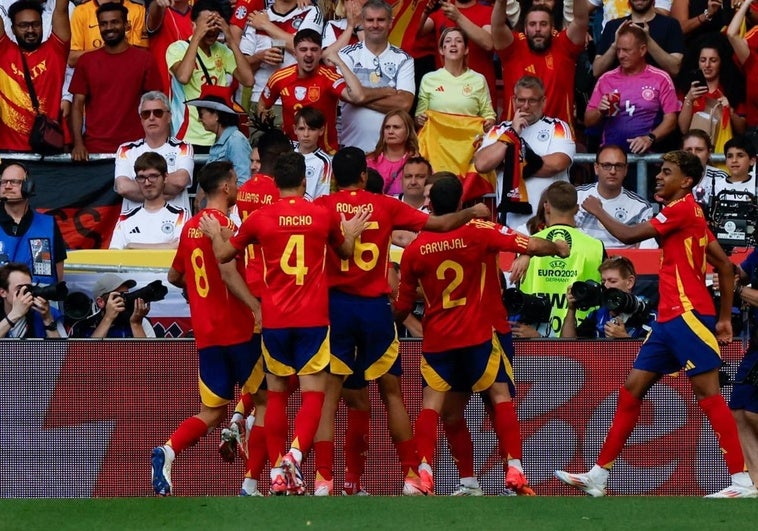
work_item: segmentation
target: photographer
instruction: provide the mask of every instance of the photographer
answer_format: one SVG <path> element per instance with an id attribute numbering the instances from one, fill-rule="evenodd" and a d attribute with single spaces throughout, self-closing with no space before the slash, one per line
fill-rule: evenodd
<path id="1" fill-rule="evenodd" d="M 637 339 L 645 337 L 650 330 L 650 325 L 655 319 L 655 314 L 647 309 L 647 305 L 643 303 L 638 303 L 640 308 L 638 312 L 624 313 L 622 308 L 610 309 L 608 304 L 604 304 L 599 308 L 590 312 L 584 320 L 577 327 L 576 310 L 576 297 L 572 292 L 574 284 L 567 291 L 568 310 L 561 331 L 560 338 L 632 338 Z M 631 294 L 635 284 L 636 274 L 633 263 L 627 258 L 622 256 L 615 256 L 605 259 L 598 269 L 601 276 L 602 287 L 606 290 L 617 289 L 624 293 Z"/>
<path id="2" fill-rule="evenodd" d="M 126 280 L 113 273 L 105 273 L 95 283 L 92 294 L 98 310 L 95 314 L 74 324 L 71 330 L 71 337 L 84 338 L 140 338 L 155 337 L 155 333 L 150 322 L 146 317 L 150 309 L 150 304 L 139 298 L 134 300 L 132 313 L 127 314 L 127 301 L 124 295 L 137 284 L 133 279 Z"/>
<path id="3" fill-rule="evenodd" d="M 17 263 L 8 263 L 0 268 L 0 296 L 3 300 L 3 314 L 0 323 L 0 338 L 57 338 L 66 337 L 65 332 L 59 323 L 60 313 L 55 309 L 51 308 L 49 301 L 42 297 L 33 295 L 31 290 L 32 276 L 30 270 L 25 264 Z"/>

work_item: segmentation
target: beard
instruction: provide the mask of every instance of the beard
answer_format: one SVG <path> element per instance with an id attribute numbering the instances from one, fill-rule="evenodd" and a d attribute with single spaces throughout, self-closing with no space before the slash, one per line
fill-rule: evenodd
<path id="1" fill-rule="evenodd" d="M 29 52 L 34 51 L 40 47 L 42 40 L 40 33 L 35 41 L 27 41 L 17 36 L 16 37 L 18 45 L 23 51 Z"/>
<path id="2" fill-rule="evenodd" d="M 543 40 L 544 41 L 540 44 L 535 43 L 532 37 L 527 36 L 527 43 L 530 50 L 534 52 L 540 53 L 544 52 L 550 48 L 552 40 L 552 34 L 550 34 Z"/>
<path id="3" fill-rule="evenodd" d="M 124 41 L 126 37 L 125 31 L 119 33 L 113 34 L 108 37 L 103 37 L 103 41 L 104 45 L 107 45 L 112 47 L 117 45 Z"/>

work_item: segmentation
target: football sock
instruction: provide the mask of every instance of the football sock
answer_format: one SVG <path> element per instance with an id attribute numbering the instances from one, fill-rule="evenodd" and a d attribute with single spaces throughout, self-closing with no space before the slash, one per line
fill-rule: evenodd
<path id="1" fill-rule="evenodd" d="M 520 460 L 522 457 L 522 447 L 520 431 L 520 427 L 513 401 L 506 401 L 494 405 L 494 413 L 493 426 L 498 440 L 500 453 L 501 457 L 504 461 L 512 459 Z"/>
<path id="2" fill-rule="evenodd" d="M 722 395 L 718 394 L 697 401 L 699 405 L 707 417 L 716 436 L 728 470 L 730 474 L 736 474 L 744 471 L 744 458 L 735 421 Z"/>
<path id="3" fill-rule="evenodd" d="M 193 416 L 186 419 L 181 423 L 171 435 L 169 440 L 166 444 L 170 446 L 177 455 L 187 448 L 197 443 L 200 439 L 206 435 L 208 431 L 208 427 L 206 423 L 197 417 Z"/>
<path id="4" fill-rule="evenodd" d="M 288 431 L 286 409 L 288 393 L 284 392 L 278 392 L 269 390 L 265 415 L 265 433 L 268 456 L 272 467 L 278 466 L 280 457 L 282 456 L 286 446 L 287 432 Z"/>
<path id="5" fill-rule="evenodd" d="M 345 437 L 344 451 L 345 463 L 345 483 L 355 483 L 359 481 L 364 472 L 369 443 L 370 427 L 370 411 L 365 411 L 348 408 L 347 413 L 347 427 Z"/>
<path id="6" fill-rule="evenodd" d="M 414 433 L 415 435 L 417 449 L 420 461 L 425 462 L 431 465 L 434 461 L 434 457 L 436 446 L 439 414 L 432 409 L 422 409 L 419 414 L 416 420 Z"/>
<path id="7" fill-rule="evenodd" d="M 325 396 L 324 392 L 314 391 L 301 391 L 302 400 L 300 409 L 295 417 L 294 426 L 294 436 L 292 447 L 305 453 L 311 448 L 318 426 Z"/>
<path id="8" fill-rule="evenodd" d="M 443 429 L 447 439 L 451 455 L 457 466 L 460 478 L 474 477 L 474 464 L 473 443 L 471 438 L 471 434 L 464 417 L 452 423 L 443 423 Z"/>
<path id="9" fill-rule="evenodd" d="M 241 394 L 240 398 L 235 407 L 234 414 L 240 414 L 244 419 L 254 408 L 254 403 L 253 396 L 250 392 L 246 392 Z"/>
<path id="10" fill-rule="evenodd" d="M 333 478 L 334 442 L 333 441 L 318 441 L 313 443 L 315 472 L 322 479 L 330 482 Z"/>
<path id="11" fill-rule="evenodd" d="M 266 462 L 267 456 L 266 434 L 264 426 L 253 426 L 248 435 L 248 446 L 247 453 L 248 457 L 247 466 L 247 470 L 252 478 L 258 478 L 262 472 Z"/>
<path id="12" fill-rule="evenodd" d="M 612 422 L 596 462 L 600 466 L 607 469 L 611 468 L 615 460 L 621 452 L 627 440 L 637 423 L 641 410 L 642 400 L 634 396 L 622 386 L 619 391 L 619 396 L 617 406 Z"/>
<path id="13" fill-rule="evenodd" d="M 415 439 L 411 439 L 393 443 L 400 461 L 403 477 L 417 477 L 418 473 L 419 457 L 417 451 Z"/>

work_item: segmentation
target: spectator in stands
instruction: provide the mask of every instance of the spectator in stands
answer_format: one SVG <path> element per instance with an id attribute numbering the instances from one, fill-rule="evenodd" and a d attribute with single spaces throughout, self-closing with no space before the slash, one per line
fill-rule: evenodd
<path id="1" fill-rule="evenodd" d="M 416 109 L 416 123 L 422 128 L 428 119 L 427 110 L 465 116 L 476 116 L 483 119 L 483 130 L 487 132 L 495 123 L 495 114 L 488 82 L 484 75 L 470 68 L 470 48 L 468 38 L 461 28 L 450 27 L 442 31 L 439 41 L 439 54 L 443 59 L 443 67 L 424 76 L 419 87 L 418 102 Z"/>
<path id="2" fill-rule="evenodd" d="M 731 138 L 733 134 L 745 134 L 745 118 L 737 112 L 737 107 L 741 102 L 740 93 L 744 94 L 744 78 L 738 75 L 730 56 L 730 52 L 723 36 L 718 34 L 699 44 L 697 72 L 701 71 L 706 83 L 688 77 L 684 89 L 686 90 L 678 118 L 678 126 L 683 135 L 693 127 L 708 131 L 714 144 L 714 151 L 722 154 L 725 142 Z M 725 84 L 723 80 L 730 80 Z"/>
<path id="3" fill-rule="evenodd" d="M 628 0 L 589 0 L 591 13 L 597 8 L 601 8 L 602 16 L 601 31 L 609 21 L 627 16 L 631 14 L 630 3 Z M 672 7 L 672 0 L 655 0 L 654 5 L 655 12 L 662 15 L 670 15 Z M 573 1 L 575 0 L 566 0 L 566 2 Z"/>
<path id="4" fill-rule="evenodd" d="M 205 129 L 199 120 L 197 108 L 185 105 L 188 100 L 199 98 L 204 85 L 229 86 L 232 77 L 245 87 L 253 86 L 253 74 L 249 64 L 240 50 L 238 40 L 232 37 L 228 22 L 230 14 L 226 8 L 213 0 L 198 0 L 192 6 L 193 33 L 189 42 L 185 40 L 177 41 L 170 45 L 166 52 L 166 61 L 172 77 L 171 92 L 172 130 L 176 137 L 192 144 L 196 153 L 208 153 L 216 139 L 214 133 Z M 225 43 L 217 42 L 222 32 L 225 37 Z"/>
<path id="5" fill-rule="evenodd" d="M 214 134 L 215 140 L 209 151 L 207 163 L 224 160 L 232 162 L 237 178 L 238 187 L 250 179 L 250 158 L 252 149 L 246 136 L 240 132 L 238 127 L 240 115 L 245 114 L 244 109 L 232 100 L 232 87 L 217 85 L 203 85 L 199 98 L 186 102 L 190 106 L 197 107 L 199 119 L 205 129 Z"/>
<path id="6" fill-rule="evenodd" d="M 743 191 L 751 194 L 756 195 L 757 191 L 755 174 L 756 154 L 756 150 L 752 143 L 742 136 L 737 136 L 729 140 L 725 145 L 726 164 L 728 175 L 727 179 L 720 181 L 716 181 L 713 191 L 713 195 L 717 200 L 721 191 Z M 749 199 L 745 198 L 743 200 L 747 201 Z"/>
<path id="7" fill-rule="evenodd" d="M 135 180 L 134 164 L 139 156 L 148 152 L 157 152 L 167 161 L 168 169 L 162 197 L 175 208 L 190 210 L 190 204 L 188 190 L 191 185 L 194 168 L 193 150 L 191 145 L 170 135 L 171 115 L 168 98 L 163 92 L 151 91 L 144 94 L 141 98 L 138 110 L 144 132 L 144 138 L 124 143 L 116 150 L 114 188 L 123 198 L 121 215 L 141 205 L 145 198 L 142 194 L 142 188 Z"/>
<path id="8" fill-rule="evenodd" d="M 467 49 L 467 61 L 469 69 L 484 76 L 493 105 L 497 103 L 496 79 L 495 64 L 493 60 L 493 42 L 491 21 L 492 17 L 492 5 L 479 3 L 475 0 L 454 0 L 450 1 L 434 0 L 427 0 L 422 16 L 419 21 L 418 33 L 419 37 L 434 33 L 434 39 L 440 51 L 444 32 L 452 28 L 458 28 L 464 39 Z M 437 68 L 444 66 L 444 57 L 441 53 L 436 58 Z M 412 31 L 413 27 L 406 30 Z"/>
<path id="9" fill-rule="evenodd" d="M 14 262 L 26 264 L 32 273 L 33 283 L 38 284 L 55 285 L 63 279 L 64 271 L 64 262 L 67 257 L 66 245 L 54 217 L 37 211 L 31 207 L 29 199 L 34 193 L 34 184 L 26 167 L 22 163 L 6 160 L 0 167 L 0 202 L 3 206 L 0 210 L 0 262 Z"/>
<path id="10" fill-rule="evenodd" d="M 648 201 L 637 194 L 623 187 L 623 183 L 628 167 L 627 156 L 623 149 L 615 145 L 605 145 L 600 148 L 596 155 L 594 169 L 598 182 L 577 187 L 578 202 L 580 206 L 585 198 L 591 195 L 599 197 L 602 202 L 603 209 L 620 221 L 627 224 L 641 223 L 650 219 L 653 215 L 652 205 Z M 611 235 L 597 219 L 583 210 L 581 206 L 576 216 L 576 227 L 585 233 L 603 242 L 606 248 L 657 248 L 657 243 L 652 239 L 633 244 L 624 244 Z"/>
<path id="11" fill-rule="evenodd" d="M 42 7 L 42 14 L 41 18 L 42 26 L 42 42 L 46 41 L 52 34 L 53 25 L 52 20 L 56 4 L 56 0 L 44 0 L 36 2 Z M 6 34 L 14 43 L 19 43 L 13 30 L 13 26 L 10 14 L 10 7 L 19 0 L 0 0 L 0 16 L 4 25 Z M 76 5 L 72 2 L 68 2 L 68 14 L 70 19 Z"/>
<path id="12" fill-rule="evenodd" d="M 71 156 L 74 161 L 87 161 L 90 153 L 114 153 L 122 142 L 130 138 L 137 138 L 143 133 L 139 118 L 132 110 L 139 105 L 142 94 L 152 90 L 159 90 L 161 86 L 158 70 L 150 53 L 130 45 L 126 38 L 127 8 L 119 3 L 106 3 L 97 8 L 97 19 L 104 46 L 79 58 L 69 90 L 74 96 L 72 112 L 72 130 L 74 144 Z M 86 131 L 84 131 L 84 118 L 86 110 Z"/>
<path id="13" fill-rule="evenodd" d="M 410 111 L 416 91 L 413 60 L 409 54 L 389 43 L 388 37 L 392 19 L 392 7 L 382 0 L 369 0 L 363 5 L 362 12 L 365 38 L 363 42 L 348 46 L 340 51 L 340 56 L 346 65 L 358 78 L 363 87 L 382 88 L 381 97 L 363 105 L 345 103 L 342 108 L 342 129 L 340 140 L 341 145 L 358 147 L 369 153 L 380 140 L 387 114 L 400 109 L 406 112 Z M 409 128 L 413 130 L 413 122 L 411 118 Z"/>
<path id="14" fill-rule="evenodd" d="M 648 309 L 638 314 L 611 310 L 605 305 L 591 311 L 580 325 L 577 325 L 576 314 L 576 300 L 572 292 L 573 284 L 567 291 L 568 310 L 560 334 L 560 338 L 599 338 L 618 339 L 622 338 L 643 339 L 650 332 L 652 323 L 655 319 L 655 313 Z M 622 256 L 614 256 L 606 259 L 599 267 L 602 285 L 606 290 L 614 288 L 619 290 L 632 295 L 636 279 L 636 272 L 632 262 L 629 258 Z"/>
<path id="15" fill-rule="evenodd" d="M 428 160 L 420 156 L 407 158 L 402 170 L 402 192 L 399 196 L 398 199 L 417 209 L 428 213 L 428 188 L 432 187 L 430 182 L 427 188 L 427 182 L 432 175 L 432 167 Z M 417 237 L 417 232 L 402 230 L 394 230 L 392 234 L 392 244 L 400 248 L 404 248 Z"/>
<path id="16" fill-rule="evenodd" d="M 696 129 L 691 129 L 684 135 L 683 139 L 682 150 L 686 151 L 695 155 L 699 158 L 704 168 L 703 176 L 699 184 L 693 187 L 693 193 L 697 202 L 705 207 L 706 212 L 710 211 L 712 204 L 712 191 L 716 186 L 717 182 L 725 181 L 729 176 L 726 172 L 717 168 L 710 164 L 710 159 L 713 152 L 713 147 L 709 135 L 704 131 Z"/>
<path id="17" fill-rule="evenodd" d="M 61 92 L 64 80 L 70 35 L 67 0 L 56 0 L 52 18 L 52 38 L 43 41 L 42 6 L 35 0 L 19 0 L 13 4 L 9 10 L 12 32 L 18 43 L 12 42 L 4 27 L 0 27 L 0 72 L 4 81 L 0 96 L 0 150 L 30 152 L 29 137 L 37 112 L 32 106 L 23 66 L 26 61 L 39 103 L 39 111 L 55 119 L 59 116 L 61 105 Z"/>
<path id="18" fill-rule="evenodd" d="M 121 215 L 114 228 L 110 245 L 110 249 L 176 249 L 183 225 L 191 216 L 189 209 L 173 206 L 165 200 L 165 186 L 169 175 L 165 158 L 156 152 L 147 151 L 138 157 L 134 165 L 135 181 L 140 189 L 140 193 L 144 199 L 141 205 Z"/>
<path id="19" fill-rule="evenodd" d="M 690 48 L 697 39 L 704 36 L 719 34 L 731 21 L 739 4 L 739 0 L 673 0 L 671 8 L 671 14 L 680 24 L 684 35 L 686 48 Z"/>
<path id="20" fill-rule="evenodd" d="M 332 17 L 325 13 L 326 22 L 323 31 L 323 46 L 325 49 L 332 48 L 328 51 L 338 51 L 347 46 L 359 42 L 364 37 L 364 30 L 361 24 L 361 10 L 364 0 L 338 0 L 334 5 L 334 12 Z"/>
<path id="21" fill-rule="evenodd" d="M 283 124 L 283 130 L 292 140 L 296 140 L 295 129 L 295 113 L 303 107 L 304 102 L 318 109 L 325 118 L 325 132 L 319 140 L 319 145 L 329 154 L 335 153 L 338 147 L 337 130 L 337 103 L 342 101 L 358 104 L 364 102 L 364 90 L 356 76 L 346 67 L 335 51 L 329 56 L 324 56 L 325 60 L 341 67 L 344 77 L 332 67 L 321 64 L 322 54 L 322 43 L 321 34 L 312 29 L 301 29 L 293 36 L 295 64 L 276 70 L 268 80 L 258 103 L 256 112 L 264 117 L 277 101 L 281 101 Z"/>
<path id="22" fill-rule="evenodd" d="M 146 317 L 150 310 L 150 304 L 139 298 L 133 300 L 133 309 L 127 305 L 124 295 L 132 288 L 136 286 L 136 282 L 131 279 L 125 279 L 114 273 L 101 274 L 93 287 L 92 294 L 97 311 L 92 315 L 75 323 L 72 327 L 70 337 L 77 338 L 140 338 L 155 337 L 155 332 L 150 322 Z"/>
<path id="23" fill-rule="evenodd" d="M 614 48 L 620 63 L 618 67 L 602 75 L 598 80 L 587 107 L 584 121 L 587 126 L 601 126 L 603 131 L 603 144 L 615 144 L 634 154 L 642 154 L 653 151 L 654 144 L 674 131 L 680 106 L 671 77 L 662 70 L 646 63 L 647 42 L 651 42 L 644 30 L 633 24 L 626 24 L 619 28 Z"/>
<path id="24" fill-rule="evenodd" d="M 171 44 L 177 41 L 185 41 L 190 39 L 193 33 L 193 28 L 191 14 L 191 6 L 189 0 L 154 0 L 148 3 L 147 16 L 145 26 L 149 40 L 149 49 L 153 56 L 158 67 L 163 85 L 162 92 L 169 95 L 171 86 L 171 78 L 166 61 L 166 51 Z"/>
<path id="25" fill-rule="evenodd" d="M 519 256 L 514 263 L 528 261 L 528 266 L 520 287 L 523 293 L 532 295 L 539 294 L 549 298 L 551 309 L 550 316 L 547 322 L 532 325 L 521 322 L 514 323 L 512 332 L 514 337 L 558 337 L 568 310 L 566 295 L 567 288 L 576 281 L 601 280 L 598 268 L 606 257 L 605 249 L 601 241 L 585 234 L 575 226 L 574 218 L 578 210 L 576 189 L 570 183 L 559 181 L 552 184 L 547 188 L 545 212 L 548 227 L 533 235 L 550 241 L 563 240 L 570 243 L 570 253 L 567 258 L 559 259 L 555 257 L 529 257 L 525 255 Z M 583 320 L 588 312 L 579 312 L 578 318 Z"/>
<path id="26" fill-rule="evenodd" d="M 19 263 L 8 263 L 0 267 L 0 297 L 2 301 L 2 315 L 0 315 L 0 338 L 65 338 L 66 334 L 62 324 L 62 316 L 58 310 L 51 307 L 50 302 L 41 296 L 33 296 L 31 291 L 32 281 L 31 272 L 27 265 Z"/>
<path id="27" fill-rule="evenodd" d="M 585 46 L 589 22 L 587 1 L 574 1 L 574 17 L 567 29 L 553 35 L 554 29 L 552 14 L 548 7 L 541 5 L 533 5 L 526 14 L 524 33 L 514 33 L 506 23 L 506 0 L 497 0 L 492 13 L 492 31 L 495 50 L 497 50 L 502 64 L 504 94 L 510 94 L 521 76 L 532 75 L 540 78 L 545 88 L 546 101 L 543 106 L 546 114 L 564 121 L 570 125 L 574 123 L 574 95 L 575 73 L 578 58 Z M 506 101 L 503 110 L 504 117 L 512 116 L 515 110 L 512 101 Z"/>
<path id="28" fill-rule="evenodd" d="M 511 120 L 503 122 L 489 131 L 474 158 L 476 171 L 487 172 L 501 167 L 506 159 L 519 158 L 520 149 L 513 148 L 517 143 L 531 153 L 531 163 L 523 168 L 522 176 L 516 176 L 523 186 L 519 186 L 512 174 L 514 169 L 510 167 L 498 172 L 497 201 L 500 212 L 509 214 L 501 217 L 502 223 L 514 228 L 524 224 L 537 209 L 542 192 L 556 181 L 568 181 L 568 170 L 576 151 L 575 144 L 570 126 L 560 119 L 545 116 L 545 92 L 543 82 L 535 76 L 524 76 L 514 85 L 513 100 L 514 113 Z M 507 183 L 505 178 L 514 179 Z"/>
<path id="29" fill-rule="evenodd" d="M 79 58 L 86 52 L 98 49 L 104 46 L 106 42 L 100 31 L 100 21 L 98 17 L 98 10 L 100 6 L 109 3 L 114 3 L 124 7 L 126 15 L 126 21 L 124 27 L 126 41 L 133 46 L 148 49 L 148 37 L 145 27 L 145 6 L 141 3 L 134 2 L 130 0 L 103 0 L 97 1 L 83 2 L 76 6 L 71 17 L 71 49 L 68 60 L 69 65 L 73 67 L 77 66 Z"/>
<path id="30" fill-rule="evenodd" d="M 368 167 L 376 169 L 382 176 L 384 183 L 384 194 L 398 196 L 402 191 L 402 169 L 409 157 L 418 156 L 418 141 L 412 117 L 405 111 L 400 109 L 395 109 L 386 113 L 380 127 L 381 135 L 373 151 L 369 152 L 366 157 Z"/>
<path id="31" fill-rule="evenodd" d="M 301 153 L 305 157 L 306 171 L 306 187 L 305 198 L 312 201 L 318 197 L 329 194 L 331 190 L 332 176 L 332 156 L 319 147 L 320 140 L 324 133 L 326 125 L 326 121 L 322 112 L 315 107 L 304 106 L 295 113 L 295 135 L 297 139 L 295 146 L 295 151 Z"/>
<path id="32" fill-rule="evenodd" d="M 756 148 L 758 144 L 755 131 L 758 126 L 758 85 L 755 81 L 758 77 L 758 51 L 752 49 L 747 39 L 742 36 L 742 29 L 746 14 L 754 0 L 744 0 L 728 27 L 726 34 L 734 51 L 734 55 L 738 63 L 742 68 L 746 80 L 750 80 L 746 83 L 746 130 Z M 755 31 L 750 35 L 756 35 Z"/>
<path id="33" fill-rule="evenodd" d="M 627 27 L 633 25 L 642 29 L 646 48 L 646 62 L 665 71 L 674 78 L 679 73 L 684 51 L 684 41 L 680 24 L 675 18 L 661 14 L 656 13 L 655 9 L 654 0 L 630 0 L 631 15 L 609 21 L 605 26 L 597 46 L 597 54 L 593 62 L 593 73 L 597 78 L 614 67 L 619 59 L 617 51 L 619 32 L 621 26 Z"/>
<path id="34" fill-rule="evenodd" d="M 269 79 L 277 69 L 289 66 L 296 62 L 294 55 L 294 35 L 301 30 L 310 29 L 321 35 L 324 23 L 323 14 L 315 4 L 290 0 L 274 0 L 266 3 L 265 10 L 259 7 L 242 18 L 235 13 L 233 24 L 244 30 L 240 46 L 254 72 L 254 84 L 252 85 L 251 112 L 258 115 L 257 104 Z M 278 107 L 275 114 L 282 116 Z"/>

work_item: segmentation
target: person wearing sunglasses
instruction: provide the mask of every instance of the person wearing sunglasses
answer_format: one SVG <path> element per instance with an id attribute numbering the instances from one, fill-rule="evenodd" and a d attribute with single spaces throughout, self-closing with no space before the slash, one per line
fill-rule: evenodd
<path id="1" fill-rule="evenodd" d="M 135 179 L 135 163 L 140 156 L 148 152 L 155 152 L 165 159 L 167 166 L 167 173 L 163 190 L 163 199 L 176 208 L 190 210 L 191 205 L 188 190 L 192 185 L 192 177 L 194 169 L 194 153 L 192 145 L 188 143 L 171 136 L 171 114 L 169 101 L 166 95 L 159 91 L 149 91 L 141 97 L 138 112 L 145 136 L 139 139 L 130 141 L 120 145 L 116 152 L 114 190 L 123 197 L 121 213 L 123 215 L 142 205 L 145 199 L 142 188 Z"/>
<path id="2" fill-rule="evenodd" d="M 189 209 L 175 206 L 164 200 L 164 193 L 168 172 L 166 160 L 160 154 L 148 151 L 139 156 L 134 164 L 135 181 L 144 199 L 141 205 L 125 213 L 121 214 L 114 228 L 109 248 L 114 249 L 176 249 L 183 225 L 191 217 Z"/>
<path id="3" fill-rule="evenodd" d="M 577 186 L 578 201 L 580 205 L 590 194 L 602 198 L 603 209 L 616 219 L 626 224 L 634 224 L 647 221 L 653 217 L 653 207 L 645 198 L 623 187 L 628 168 L 627 155 L 620 146 L 610 144 L 599 147 L 593 169 L 598 178 L 596 183 Z M 602 241 L 606 248 L 643 248 L 656 249 L 659 245 L 652 239 L 633 244 L 624 244 L 609 233 L 599 221 L 580 207 L 579 212 L 575 215 L 576 227 L 585 233 Z"/>

